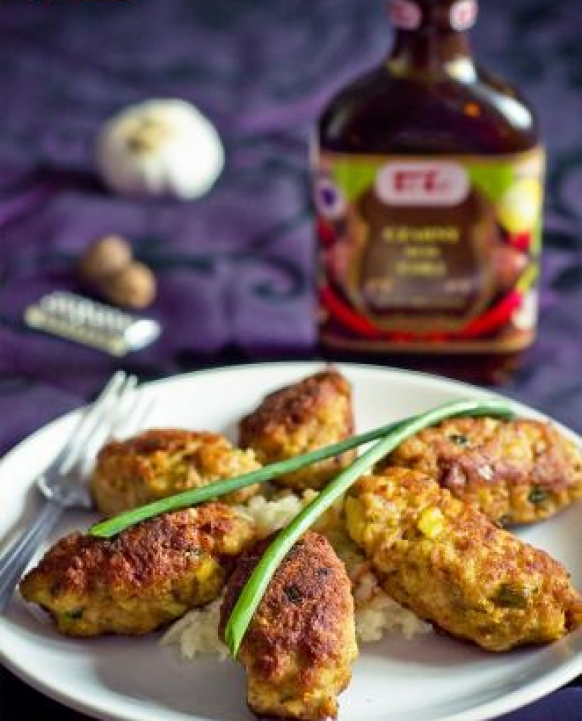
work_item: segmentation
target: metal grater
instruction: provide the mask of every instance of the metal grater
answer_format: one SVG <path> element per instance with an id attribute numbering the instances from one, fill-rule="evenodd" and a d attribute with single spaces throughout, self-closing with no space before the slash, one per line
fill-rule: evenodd
<path id="1" fill-rule="evenodd" d="M 139 350 L 149 345 L 159 337 L 161 330 L 160 324 L 155 320 L 136 316 L 113 307 L 69 292 L 55 291 L 43 297 L 38 301 L 26 308 L 24 316 L 25 323 L 30 327 L 98 349 L 117 357 L 121 357 L 133 351 Z"/>

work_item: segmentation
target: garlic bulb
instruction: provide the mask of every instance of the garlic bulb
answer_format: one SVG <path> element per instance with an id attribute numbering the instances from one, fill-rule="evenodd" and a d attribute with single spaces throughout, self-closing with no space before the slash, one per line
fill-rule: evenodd
<path id="1" fill-rule="evenodd" d="M 215 128 L 193 105 L 178 99 L 162 99 L 147 101 L 127 108 L 105 123 L 98 137 L 96 151 L 97 166 L 105 183 L 113 190 L 123 195 L 136 196 L 166 196 L 188 199 L 199 197 L 207 192 L 221 173 L 224 163 L 224 150 Z"/>

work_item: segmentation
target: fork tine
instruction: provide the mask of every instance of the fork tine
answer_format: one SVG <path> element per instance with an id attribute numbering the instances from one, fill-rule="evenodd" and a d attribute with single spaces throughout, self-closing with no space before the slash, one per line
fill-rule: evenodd
<path id="1" fill-rule="evenodd" d="M 126 436 L 127 435 L 135 433 L 141 429 L 146 418 L 150 415 L 155 403 L 155 399 L 151 398 L 141 397 L 136 404 L 132 414 L 127 419 L 124 430 Z"/>
<path id="2" fill-rule="evenodd" d="M 112 392 L 114 392 L 125 379 L 126 375 L 124 371 L 118 370 L 108 381 L 97 398 L 90 404 L 86 406 L 77 422 L 69 434 L 66 441 L 56 456 L 45 471 L 56 469 L 62 465 L 67 457 L 76 438 L 86 424 L 89 416 Z"/>
<path id="3" fill-rule="evenodd" d="M 123 436 L 126 437 L 135 429 L 139 428 L 152 405 L 152 401 L 147 399 L 143 394 L 134 392 L 127 402 L 124 407 L 119 409 L 114 422 L 111 427 L 108 438 Z"/>
<path id="4" fill-rule="evenodd" d="M 136 390 L 138 381 L 136 376 L 130 376 L 124 390 L 126 391 L 124 397 L 119 397 L 118 402 L 112 413 L 110 418 L 109 429 L 107 436 L 108 439 L 114 436 L 118 427 L 124 423 L 131 414 L 140 397 Z"/>
<path id="5" fill-rule="evenodd" d="M 126 382 L 120 390 L 117 396 L 108 408 L 106 417 L 102 417 L 94 430 L 91 437 L 87 439 L 83 451 L 82 456 L 75 464 L 79 466 L 77 470 L 83 475 L 86 475 L 99 450 L 107 440 L 111 438 L 111 429 L 123 419 L 129 412 L 136 396 L 137 377 L 132 375 L 127 377 Z"/>
<path id="6" fill-rule="evenodd" d="M 132 429 L 132 432 L 134 432 L 141 429 L 145 420 L 152 412 L 156 404 L 156 399 L 152 397 L 148 399 L 143 397 L 141 407 L 136 411 L 135 418 Z"/>
<path id="7" fill-rule="evenodd" d="M 117 437 L 125 438 L 131 435 L 141 428 L 144 421 L 151 411 L 155 403 L 155 399 L 146 397 L 134 387 L 116 408 L 114 421 L 108 427 L 108 432 L 104 433 L 97 444 L 92 444 L 85 454 L 78 469 L 82 477 L 89 475 L 95 462 L 95 458 L 103 444 Z"/>
<path id="8" fill-rule="evenodd" d="M 68 448 L 68 453 L 59 470 L 63 475 L 71 471 L 73 467 L 87 446 L 99 432 L 100 427 L 104 427 L 104 421 L 110 410 L 111 404 L 124 397 L 128 384 L 133 387 L 134 377 L 122 373 L 117 382 L 112 384 L 106 393 L 101 394 L 86 416 L 85 421 L 78 430 L 72 443 Z"/>

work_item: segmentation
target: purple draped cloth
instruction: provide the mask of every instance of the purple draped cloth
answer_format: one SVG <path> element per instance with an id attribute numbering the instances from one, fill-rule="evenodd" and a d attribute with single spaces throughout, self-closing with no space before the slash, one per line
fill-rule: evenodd
<path id="1" fill-rule="evenodd" d="M 22 323 L 23 307 L 53 289 L 78 289 L 72 269 L 89 242 L 106 233 L 118 233 L 130 238 L 136 255 L 156 269 L 160 296 L 150 313 L 162 322 L 164 335 L 154 346 L 126 358 L 122 364 L 145 379 L 230 360 L 318 355 L 312 309 L 313 254 L 306 147 L 314 119 L 332 91 L 381 57 L 391 41 L 383 0 L 199 0 L 4 0 L 0 7 L 0 330 L 0 453 L 33 430 L 91 396 L 119 363 L 94 351 L 26 330 Z M 582 342 L 582 48 L 579 37 L 582 8 L 576 0 L 487 0 L 473 37 L 481 61 L 518 83 L 538 109 L 550 153 L 540 338 L 521 368 L 503 390 L 582 430 L 582 375 L 579 368 Z M 192 203 L 129 201 L 106 193 L 93 173 L 93 140 L 101 122 L 122 106 L 148 98 L 175 96 L 192 101 L 214 120 L 227 146 L 227 167 L 210 195 Z M 582 690 L 572 686 L 508 717 L 514 721 L 582 720 Z M 54 712 L 56 706 L 0 672 L 0 708 L 9 720 Z"/>

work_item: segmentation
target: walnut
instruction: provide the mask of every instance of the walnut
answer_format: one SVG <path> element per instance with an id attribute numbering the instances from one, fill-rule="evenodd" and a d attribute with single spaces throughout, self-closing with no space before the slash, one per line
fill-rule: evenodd
<path id="1" fill-rule="evenodd" d="M 136 310 L 148 307 L 155 299 L 157 287 L 156 279 L 152 270 L 142 263 L 133 261 L 117 273 L 103 278 L 99 284 L 99 290 L 106 299 L 117 305 Z"/>
<path id="2" fill-rule="evenodd" d="M 122 237 L 115 235 L 107 235 L 93 242 L 82 257 L 78 267 L 78 272 L 83 279 L 92 283 L 101 282 L 104 278 L 117 274 L 132 262 L 132 252 L 130 244 Z"/>

